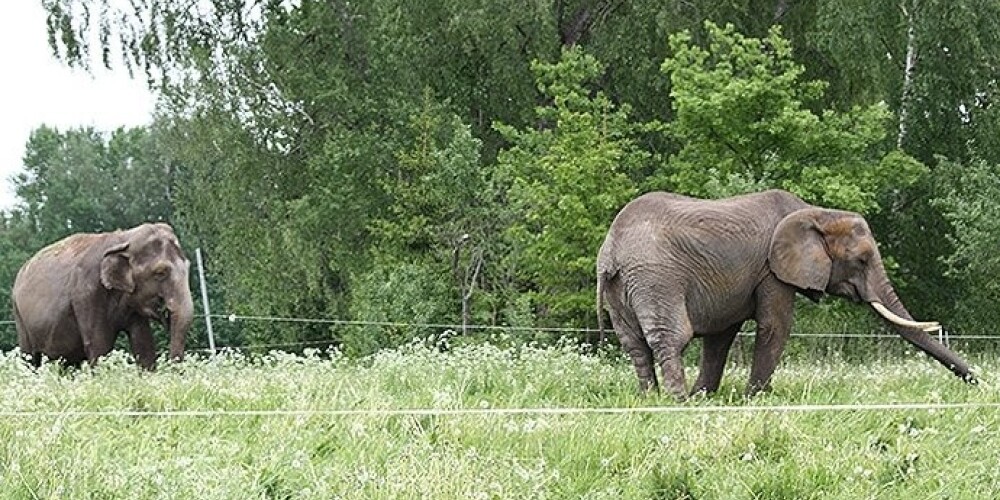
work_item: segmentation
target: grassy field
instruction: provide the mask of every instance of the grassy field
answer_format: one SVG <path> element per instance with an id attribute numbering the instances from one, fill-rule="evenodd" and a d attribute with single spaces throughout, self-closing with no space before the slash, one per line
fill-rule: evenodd
<path id="1" fill-rule="evenodd" d="M 775 411 L 711 412 L 720 405 L 742 406 L 924 402 L 997 403 L 1000 393 L 992 383 L 969 387 L 923 356 L 908 355 L 872 366 L 852 365 L 834 358 L 818 362 L 786 362 L 776 373 L 773 392 L 746 401 L 741 395 L 747 376 L 746 367 L 729 369 L 720 394 L 679 404 L 665 397 L 638 398 L 631 368 L 620 355 L 586 355 L 573 348 L 464 346 L 445 351 L 419 343 L 357 362 L 337 356 L 272 354 L 251 359 L 237 355 L 195 360 L 143 374 L 117 354 L 96 368 L 63 375 L 52 365 L 33 373 L 10 353 L 0 360 L 0 495 L 4 498 L 483 498 L 803 499 L 818 498 L 982 499 L 1000 497 L 1000 409 L 994 407 L 924 410 Z M 148 416 L 78 413 L 85 412 L 208 410 L 307 410 L 441 408 L 640 407 L 682 406 L 690 411 L 676 413 L 469 415 L 252 415 Z M 1000 367 L 996 360 L 979 360 L 980 372 L 988 376 Z"/>

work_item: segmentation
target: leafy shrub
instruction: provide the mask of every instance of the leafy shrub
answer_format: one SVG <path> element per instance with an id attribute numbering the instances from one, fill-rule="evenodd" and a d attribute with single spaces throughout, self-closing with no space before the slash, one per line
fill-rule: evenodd
<path id="1" fill-rule="evenodd" d="M 377 263 L 372 270 L 356 277 L 352 291 L 350 313 L 357 321 L 376 324 L 353 325 L 345 328 L 340 338 L 344 352 L 351 355 L 365 355 L 373 353 L 382 348 L 398 347 L 416 338 L 439 333 L 441 329 L 424 325 L 453 319 L 460 308 L 460 298 L 452 294 L 448 281 L 449 273 L 431 265 L 420 263 L 402 263 L 386 261 Z"/>

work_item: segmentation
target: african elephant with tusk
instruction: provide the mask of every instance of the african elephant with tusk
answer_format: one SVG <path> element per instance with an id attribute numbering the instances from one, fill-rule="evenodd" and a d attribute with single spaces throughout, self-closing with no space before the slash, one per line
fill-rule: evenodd
<path id="1" fill-rule="evenodd" d="M 718 200 L 701 200 L 663 192 L 648 193 L 630 202 L 617 215 L 599 252 L 597 263 L 597 304 L 600 329 L 605 304 L 620 342 L 632 360 L 643 392 L 657 387 L 654 359 L 660 365 L 665 389 L 682 400 L 687 394 L 681 354 L 694 335 L 704 338 L 700 372 L 691 392 L 714 392 L 719 386 L 728 352 L 744 321 L 756 319 L 757 331 L 747 394 L 766 389 L 792 328 L 794 295 L 798 292 L 816 301 L 824 294 L 840 296 L 858 303 L 867 303 L 905 339 L 930 355 L 964 380 L 974 383 L 976 379 L 963 359 L 926 333 L 941 328 L 934 322 L 915 322 L 902 304 L 887 277 L 875 241 L 864 218 L 856 213 L 811 206 L 789 192 L 773 190 Z"/>
<path id="2" fill-rule="evenodd" d="M 45 247 L 23 265 L 16 276 L 13 288 L 13 306 L 19 347 L 37 366 L 44 355 L 76 366 L 86 359 L 92 364 L 112 349 L 119 331 L 128 333 L 132 352 L 138 364 L 147 369 L 155 368 L 156 354 L 150 320 L 161 321 L 169 332 L 169 352 L 171 359 L 183 359 L 185 338 L 193 318 L 193 305 L 189 285 L 189 264 L 171 227 L 164 223 L 147 223 L 127 230 L 93 234 L 76 234 Z"/>

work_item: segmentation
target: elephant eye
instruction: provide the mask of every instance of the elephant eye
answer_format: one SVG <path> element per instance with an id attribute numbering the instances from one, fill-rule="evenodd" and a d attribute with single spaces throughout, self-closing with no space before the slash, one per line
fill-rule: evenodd
<path id="1" fill-rule="evenodd" d="M 170 274 L 169 268 L 164 267 L 158 269 L 154 271 L 153 275 L 155 279 L 160 280 L 165 280 Z"/>

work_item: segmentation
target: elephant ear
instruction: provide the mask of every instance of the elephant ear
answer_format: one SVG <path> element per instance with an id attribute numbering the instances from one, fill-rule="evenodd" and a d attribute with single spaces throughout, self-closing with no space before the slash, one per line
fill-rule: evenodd
<path id="1" fill-rule="evenodd" d="M 130 261 L 130 256 L 126 251 L 130 243 L 125 242 L 116 245 L 106 250 L 101 261 L 100 268 L 100 277 L 102 285 L 109 290 L 119 290 L 127 293 L 131 293 L 135 290 L 135 285 L 132 273 Z"/>
<path id="2" fill-rule="evenodd" d="M 819 220 L 823 213 L 821 209 L 809 208 L 796 211 L 783 218 L 776 227 L 772 236 L 769 252 L 769 267 L 778 279 L 803 290 L 823 293 L 828 284 L 832 266 L 832 261 L 827 252 Z"/>

